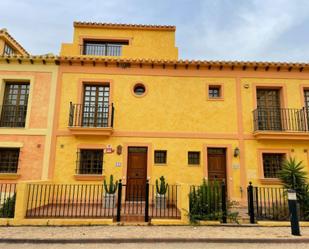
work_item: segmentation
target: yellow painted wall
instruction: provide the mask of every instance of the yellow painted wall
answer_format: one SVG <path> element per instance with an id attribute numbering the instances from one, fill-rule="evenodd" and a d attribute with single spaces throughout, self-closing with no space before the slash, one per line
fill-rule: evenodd
<path id="1" fill-rule="evenodd" d="M 129 40 L 131 44 L 123 46 L 123 54 L 120 58 L 158 59 L 167 59 L 174 60 L 178 58 L 178 50 L 175 46 L 175 31 L 153 30 L 131 29 L 122 29 L 81 27 L 75 27 L 74 32 L 73 43 L 66 43 L 62 44 L 60 55 L 65 56 L 77 56 L 81 55 L 81 47 L 83 38 L 95 39 L 122 39 Z"/>
<path id="2" fill-rule="evenodd" d="M 68 124 L 69 108 L 70 102 L 77 103 L 78 99 L 78 91 L 80 79 L 101 79 L 102 82 L 111 80 L 113 89 L 113 100 L 115 108 L 115 129 L 123 131 L 191 132 L 208 132 L 225 134 L 226 133 L 237 133 L 237 124 L 235 88 L 235 80 L 226 78 L 172 77 L 156 76 L 145 76 L 97 74 L 85 75 L 87 74 L 68 74 L 64 73 L 62 79 L 62 88 L 60 115 L 59 129 L 66 129 Z M 206 85 L 219 82 L 223 82 L 224 91 L 230 94 L 224 101 L 207 101 Z M 132 89 L 137 82 L 141 82 L 147 87 L 147 94 L 143 97 L 137 97 L 132 94 Z"/>
<path id="3" fill-rule="evenodd" d="M 250 77 L 229 76 L 216 72 L 217 76 L 195 76 L 190 71 L 190 76 L 164 75 L 150 75 L 146 76 L 141 73 L 143 69 L 136 70 L 129 74 L 117 73 L 111 68 L 109 73 L 83 73 L 75 68 L 71 73 L 66 72 L 62 73 L 58 131 L 60 132 L 57 138 L 54 180 L 58 182 L 76 182 L 74 177 L 76 166 L 76 153 L 80 144 L 110 145 L 115 149 L 118 145 L 135 144 L 151 144 L 150 152 L 151 158 L 149 165 L 150 172 L 148 175 L 152 183 L 163 174 L 169 183 L 200 184 L 207 170 L 206 159 L 206 145 L 229 146 L 227 168 L 229 175 L 227 179 L 230 199 L 245 202 L 247 184 L 251 181 L 256 185 L 262 185 L 259 160 L 259 149 L 295 150 L 290 154 L 303 161 L 305 168 L 309 168 L 307 151 L 309 147 L 308 141 L 292 140 L 288 141 L 280 140 L 257 140 L 253 135 L 253 125 L 252 112 L 254 108 L 253 89 L 260 84 L 271 86 L 278 84 L 286 85 L 287 108 L 301 108 L 301 85 L 308 84 L 308 80 L 281 79 L 279 74 L 278 78 Z M 114 135 L 109 137 L 93 136 L 72 136 L 67 128 L 69 115 L 69 102 L 78 103 L 81 84 L 83 79 L 96 80 L 100 82 L 111 82 L 112 90 L 112 97 L 115 109 Z M 115 153 L 104 155 L 104 175 L 108 177 L 112 173 L 117 179 L 126 178 L 126 172 L 123 168 L 127 159 L 124 155 L 119 155 Z M 221 84 L 224 92 L 223 100 L 214 101 L 207 98 L 207 86 Z M 201 151 L 201 164 L 197 166 L 188 166 L 187 161 L 187 151 Z M 167 150 L 167 164 L 163 166 L 155 165 L 153 158 L 156 149 L 161 150 Z M 148 93 L 142 97 L 137 97 L 132 94 L 132 87 L 138 82 L 145 84 Z M 240 148 L 240 156 L 234 158 L 233 153 L 236 147 Z M 116 167 L 116 162 L 120 162 L 122 167 Z M 243 128 L 237 124 L 241 117 L 240 123 Z"/>

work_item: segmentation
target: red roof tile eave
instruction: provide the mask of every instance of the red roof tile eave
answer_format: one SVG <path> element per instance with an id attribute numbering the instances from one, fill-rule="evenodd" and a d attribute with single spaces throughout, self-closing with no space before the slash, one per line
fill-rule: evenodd
<path id="1" fill-rule="evenodd" d="M 218 61 L 196 60 L 165 60 L 143 59 L 135 59 L 113 58 L 100 58 L 96 57 L 74 56 L 47 56 L 43 55 L 37 56 L 23 56 L 14 55 L 10 56 L 0 56 L 0 61 L 7 60 L 17 60 L 26 61 L 32 60 L 34 61 L 41 60 L 52 62 L 60 62 L 64 63 L 69 62 L 92 62 L 123 63 L 138 64 L 171 65 L 175 65 L 212 66 L 226 66 L 233 67 L 231 66 L 240 67 L 262 67 L 279 68 L 277 67 L 286 68 L 291 68 L 289 67 L 298 68 L 303 68 L 301 69 L 309 68 L 309 63 L 281 62 L 267 62 L 245 61 Z"/>
<path id="2" fill-rule="evenodd" d="M 141 29 L 160 30 L 167 30 L 174 31 L 176 30 L 176 26 L 170 25 L 153 25 L 135 24 L 131 24 L 113 23 L 109 23 L 89 22 L 85 22 L 75 21 L 73 24 L 74 27 L 84 27 L 103 28 L 108 28 L 127 29 Z"/>
<path id="3" fill-rule="evenodd" d="M 28 56 L 30 56 L 30 55 L 24 47 L 16 40 L 6 31 L 5 32 L 2 28 L 2 30 L 0 30 L 0 34 L 2 34 L 7 37 L 8 40 L 13 43 Z"/>

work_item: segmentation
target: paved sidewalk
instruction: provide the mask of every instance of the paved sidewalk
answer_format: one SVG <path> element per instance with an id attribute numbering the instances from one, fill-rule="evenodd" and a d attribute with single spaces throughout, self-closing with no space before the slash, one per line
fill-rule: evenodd
<path id="1" fill-rule="evenodd" d="M 184 240 L 199 239 L 257 239 L 261 241 L 264 239 L 288 239 L 292 238 L 297 239 L 305 239 L 309 241 L 309 227 L 302 227 L 301 232 L 302 236 L 292 236 L 289 227 L 261 227 L 255 226 L 249 227 L 213 226 L 129 226 L 82 226 L 80 227 L 0 227 L 0 241 L 4 242 L 6 240 L 59 240 L 74 240 L 95 241 L 96 239 L 101 240 L 110 240 L 116 243 L 118 239 L 125 241 L 126 239 L 138 241 L 142 239 L 151 241 L 156 240 L 180 239 Z"/>

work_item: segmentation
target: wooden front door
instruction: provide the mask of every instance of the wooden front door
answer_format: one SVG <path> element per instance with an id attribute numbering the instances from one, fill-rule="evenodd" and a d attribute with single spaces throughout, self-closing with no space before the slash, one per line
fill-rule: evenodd
<path id="1" fill-rule="evenodd" d="M 208 178 L 210 181 L 217 180 L 219 181 L 226 180 L 226 149 L 224 148 L 208 148 L 207 151 L 207 160 L 208 174 Z"/>
<path id="2" fill-rule="evenodd" d="M 281 122 L 280 99 L 280 90 L 278 89 L 257 89 L 257 104 L 258 114 L 259 130 L 281 130 L 282 128 Z"/>
<path id="3" fill-rule="evenodd" d="M 147 147 L 128 147 L 128 155 L 127 172 L 126 195 L 126 200 L 130 201 L 131 200 L 145 200 L 145 192 L 147 173 Z"/>

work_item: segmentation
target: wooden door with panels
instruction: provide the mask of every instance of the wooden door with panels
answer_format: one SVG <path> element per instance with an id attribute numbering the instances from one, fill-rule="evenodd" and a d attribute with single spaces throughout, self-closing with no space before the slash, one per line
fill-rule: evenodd
<path id="1" fill-rule="evenodd" d="M 217 180 L 221 182 L 222 181 L 226 181 L 227 174 L 226 173 L 226 149 L 224 148 L 207 148 L 207 159 L 208 177 L 209 181 L 212 181 Z"/>
<path id="2" fill-rule="evenodd" d="M 145 200 L 145 191 L 147 175 L 147 147 L 128 147 L 128 152 L 127 171 L 126 194 L 126 201 L 135 200 Z"/>

